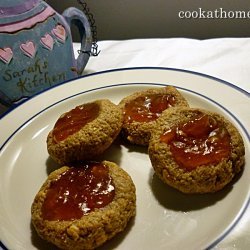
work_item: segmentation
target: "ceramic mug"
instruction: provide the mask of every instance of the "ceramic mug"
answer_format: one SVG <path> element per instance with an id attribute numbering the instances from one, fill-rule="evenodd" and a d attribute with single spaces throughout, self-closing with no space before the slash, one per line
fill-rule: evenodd
<path id="1" fill-rule="evenodd" d="M 0 2 L 0 102 L 5 105 L 9 106 L 18 104 L 24 100 L 46 89 L 63 82 L 77 77 L 81 75 L 89 59 L 92 42 L 91 29 L 87 17 L 78 9 L 71 7 L 66 9 L 61 16 L 45 2 L 40 0 L 12 0 Z M 77 26 L 81 37 L 81 48 L 81 52 L 75 60 L 70 26 L 74 23 Z"/>

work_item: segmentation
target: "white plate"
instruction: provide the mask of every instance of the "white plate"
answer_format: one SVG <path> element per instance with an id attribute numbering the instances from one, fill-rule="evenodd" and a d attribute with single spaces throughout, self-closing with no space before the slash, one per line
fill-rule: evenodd
<path id="1" fill-rule="evenodd" d="M 94 74 L 60 85 L 29 100 L 10 112 L 0 120 L 0 128 L 1 134 L 0 145 L 0 236 L 2 247 L 9 249 L 48 249 L 52 247 L 39 239 L 31 226 L 30 219 L 30 207 L 36 193 L 50 172 L 56 167 L 50 159 L 46 150 L 46 136 L 53 126 L 59 115 L 82 103 L 102 98 L 108 98 L 117 104 L 125 96 L 135 91 L 165 85 L 172 85 L 178 88 L 193 107 L 199 107 L 218 112 L 233 122 L 244 138 L 246 149 L 246 165 L 243 174 L 234 182 L 223 190 L 215 194 L 205 195 L 184 195 L 172 189 L 165 185 L 155 177 L 146 150 L 140 147 L 112 146 L 105 155 L 107 160 L 115 161 L 130 174 L 137 188 L 137 215 L 125 231 L 103 246 L 102 249 L 201 249 L 213 247 L 226 236 L 239 221 L 249 202 L 250 192 L 250 175 L 249 136 L 248 132 L 250 123 L 249 100 L 247 93 L 223 81 L 206 76 L 190 72 L 160 68 L 135 68 L 109 71 Z"/>

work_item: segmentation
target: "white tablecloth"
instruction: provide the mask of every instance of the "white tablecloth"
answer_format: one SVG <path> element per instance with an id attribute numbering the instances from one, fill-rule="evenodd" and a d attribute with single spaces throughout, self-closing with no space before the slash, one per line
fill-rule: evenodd
<path id="1" fill-rule="evenodd" d="M 173 38 L 171 39 L 141 39 L 121 41 L 102 41 L 98 42 L 100 53 L 97 57 L 91 57 L 85 69 L 85 73 L 93 72 L 117 68 L 132 67 L 151 66 L 177 68 L 194 71 L 210 75 L 224 80 L 234 84 L 250 93 L 250 38 L 228 38 L 220 39 L 200 40 L 180 38 Z M 75 48 L 79 50 L 79 44 L 75 44 Z"/>

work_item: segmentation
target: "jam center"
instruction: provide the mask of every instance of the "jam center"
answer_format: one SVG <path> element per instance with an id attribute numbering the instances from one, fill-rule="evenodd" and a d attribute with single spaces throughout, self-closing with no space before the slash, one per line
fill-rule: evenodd
<path id="1" fill-rule="evenodd" d="M 59 142 L 65 139 L 69 136 L 77 132 L 88 123 L 92 121 L 98 116 L 99 112 L 99 105 L 95 103 L 90 103 L 78 106 L 70 111 L 61 116 L 57 121 L 55 125 L 52 134 L 53 132 L 53 138 L 55 142 Z"/>
<path id="2" fill-rule="evenodd" d="M 115 193 L 115 188 L 112 182 L 112 178 L 110 177 L 108 167 L 100 163 L 92 162 L 87 164 L 75 167 L 72 167 L 60 175 L 56 180 L 52 182 L 47 192 L 42 208 L 42 215 L 44 219 L 51 220 L 67 220 L 80 219 L 83 215 L 87 214 L 97 208 L 102 208 L 109 204 L 113 200 Z"/>
<path id="3" fill-rule="evenodd" d="M 157 119 L 161 114 L 164 110 L 175 105 L 175 98 L 173 95 L 155 94 L 153 95 L 145 96 L 141 96 L 126 104 L 124 109 L 125 119 L 126 122 L 131 122 L 135 121 L 140 122 L 149 122 Z"/>
<path id="4" fill-rule="evenodd" d="M 231 150 L 231 145 L 230 136 L 228 132 L 225 127 L 221 126 L 221 124 L 211 117 L 207 115 L 199 115 L 188 122 L 172 128 L 162 134 L 160 140 L 170 145 L 170 150 L 175 160 L 179 166 L 189 170 L 195 169 L 197 167 L 203 165 L 216 164 L 220 162 L 223 158 L 228 158 L 230 154 Z"/>

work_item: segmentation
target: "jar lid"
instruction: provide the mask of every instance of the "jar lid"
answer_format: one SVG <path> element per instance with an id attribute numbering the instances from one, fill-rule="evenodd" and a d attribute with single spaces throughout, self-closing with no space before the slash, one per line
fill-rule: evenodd
<path id="1" fill-rule="evenodd" d="M 0 17 L 4 17 L 16 15 L 24 13 L 34 8 L 41 0 L 9 0 L 7 1 L 1 1 L 0 6 Z"/>

